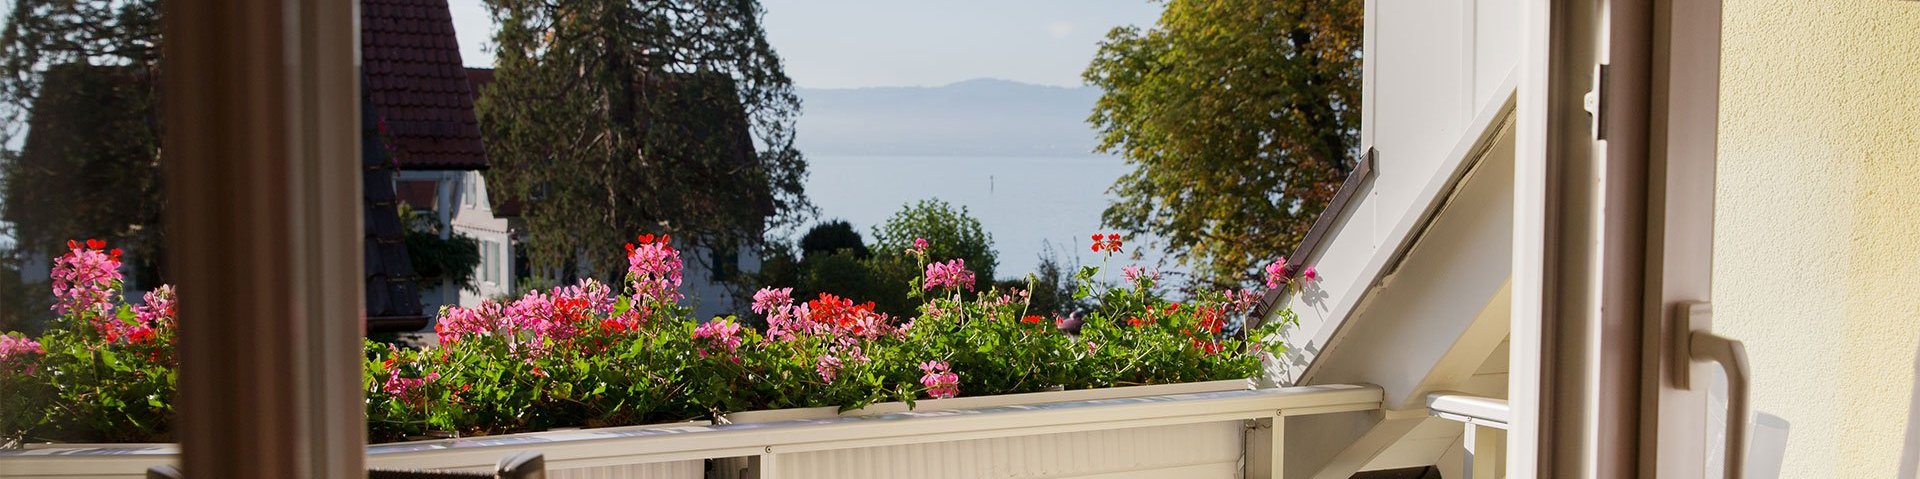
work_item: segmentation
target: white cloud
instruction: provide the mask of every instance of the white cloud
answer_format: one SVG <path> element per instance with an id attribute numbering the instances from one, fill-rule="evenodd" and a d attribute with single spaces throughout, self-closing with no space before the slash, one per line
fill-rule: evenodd
<path id="1" fill-rule="evenodd" d="M 1071 34 L 1074 29 L 1074 24 L 1064 21 L 1054 21 L 1047 26 L 1048 33 L 1055 38 L 1063 38 Z"/>

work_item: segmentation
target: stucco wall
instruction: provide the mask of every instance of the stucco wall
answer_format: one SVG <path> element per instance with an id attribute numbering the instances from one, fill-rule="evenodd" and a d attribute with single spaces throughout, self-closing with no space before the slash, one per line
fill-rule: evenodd
<path id="1" fill-rule="evenodd" d="M 1754 407 L 1792 423 L 1781 477 L 1895 477 L 1904 444 L 1920 341 L 1920 2 L 1895 0 L 1724 0 L 1724 43 L 1713 300 L 1718 331 L 1747 342 L 1755 382 Z"/>

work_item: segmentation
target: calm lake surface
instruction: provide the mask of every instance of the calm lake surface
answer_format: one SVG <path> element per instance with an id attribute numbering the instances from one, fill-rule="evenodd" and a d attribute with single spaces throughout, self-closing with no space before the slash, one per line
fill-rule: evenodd
<path id="1" fill-rule="evenodd" d="M 805 189 L 819 209 L 821 220 L 846 219 L 871 240 L 871 229 L 909 203 L 932 197 L 967 207 L 992 236 L 998 256 L 997 276 L 1014 279 L 1034 270 L 1044 246 L 1051 242 L 1054 251 L 1069 264 L 1076 258 L 1088 265 L 1100 265 L 1103 258 L 1089 251 L 1088 234 L 1101 231 L 1100 215 L 1112 199 L 1105 190 L 1130 169 L 1120 157 L 1103 156 L 1045 157 L 867 156 L 809 155 L 810 173 Z M 1127 244 L 1129 251 L 1145 243 Z"/>

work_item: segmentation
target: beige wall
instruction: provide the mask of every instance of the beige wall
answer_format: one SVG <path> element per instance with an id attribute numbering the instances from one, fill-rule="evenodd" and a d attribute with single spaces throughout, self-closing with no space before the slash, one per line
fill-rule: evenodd
<path id="1" fill-rule="evenodd" d="M 1895 0 L 1725 0 L 1724 59 L 1713 300 L 1718 330 L 1747 342 L 1755 378 L 1754 408 L 1786 418 L 1792 424 L 1782 477 L 1894 477 L 1902 451 L 1920 344 L 1920 2 Z"/>

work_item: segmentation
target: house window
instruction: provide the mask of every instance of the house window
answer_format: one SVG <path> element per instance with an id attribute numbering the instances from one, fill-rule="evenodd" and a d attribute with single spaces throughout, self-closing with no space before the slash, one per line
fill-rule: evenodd
<path id="1" fill-rule="evenodd" d="M 488 266 L 489 280 L 497 284 L 502 282 L 501 274 L 504 268 L 501 243 L 497 242 L 489 242 L 489 253 L 490 257 Z"/>
<path id="2" fill-rule="evenodd" d="M 462 178 L 462 203 L 464 207 L 471 208 L 475 205 L 476 188 L 470 174 L 466 177 Z"/>
<path id="3" fill-rule="evenodd" d="M 709 250 L 709 259 L 712 266 L 712 278 L 717 281 L 725 281 L 737 278 L 741 272 L 739 262 L 740 255 L 738 248 L 730 246 L 724 247 L 715 247 Z"/>
<path id="4" fill-rule="evenodd" d="M 497 282 L 498 260 L 499 262 L 497 244 L 491 241 L 484 241 L 480 241 L 482 254 L 482 280 L 489 283 Z"/>

